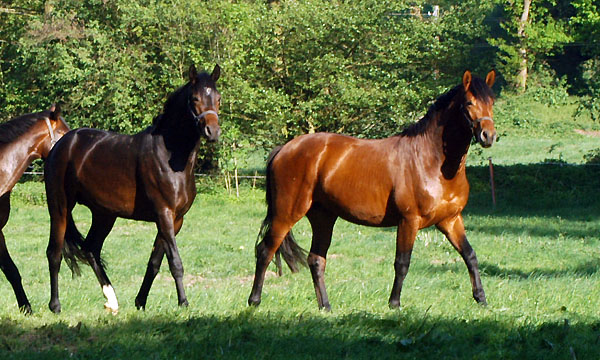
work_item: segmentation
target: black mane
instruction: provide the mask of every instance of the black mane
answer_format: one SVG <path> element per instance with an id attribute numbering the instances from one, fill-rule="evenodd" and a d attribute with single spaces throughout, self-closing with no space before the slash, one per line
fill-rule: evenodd
<path id="1" fill-rule="evenodd" d="M 0 124 L 0 144 L 4 144 L 12 142 L 25 133 L 39 120 L 42 119 L 47 111 L 43 112 L 37 113 L 32 113 L 19 116 L 8 121 Z"/>
<path id="2" fill-rule="evenodd" d="M 456 95 L 460 93 L 464 96 L 463 84 L 461 84 L 456 86 L 443 95 L 439 96 L 433 104 L 429 108 L 425 116 L 418 121 L 407 126 L 400 134 L 402 136 L 408 136 L 410 137 L 422 134 L 426 131 L 429 123 L 433 118 L 435 113 L 449 107 Z M 487 104 L 493 101 L 495 97 L 492 91 L 483 79 L 477 77 L 473 77 L 469 89 L 474 96 Z"/>

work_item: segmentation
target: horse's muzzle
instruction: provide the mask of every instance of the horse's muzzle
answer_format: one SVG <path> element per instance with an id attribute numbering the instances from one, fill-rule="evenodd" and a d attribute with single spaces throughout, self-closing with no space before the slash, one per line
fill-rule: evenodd
<path id="1" fill-rule="evenodd" d="M 482 129 L 477 135 L 477 139 L 481 146 L 485 148 L 487 148 L 491 147 L 496 140 L 497 136 L 495 129 L 490 130 L 484 129 Z"/>
<path id="2" fill-rule="evenodd" d="M 220 136 L 221 132 L 221 130 L 220 126 L 216 125 L 208 125 L 208 124 L 204 126 L 204 130 L 203 132 L 207 139 L 212 142 L 218 140 Z"/>

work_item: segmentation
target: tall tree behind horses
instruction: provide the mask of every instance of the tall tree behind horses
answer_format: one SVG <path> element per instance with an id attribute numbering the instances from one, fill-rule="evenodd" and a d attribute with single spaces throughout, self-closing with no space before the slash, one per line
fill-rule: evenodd
<path id="1" fill-rule="evenodd" d="M 14 290 L 16 296 L 19 309 L 26 313 L 31 313 L 31 306 L 23 288 L 19 271 L 9 255 L 2 230 L 9 218 L 10 210 L 10 198 L 11 190 L 33 160 L 40 158 L 46 159 L 56 141 L 69 131 L 69 127 L 60 115 L 61 111 L 58 106 L 53 105 L 50 109 L 41 112 L 28 114 L 17 117 L 5 123 L 0 124 L 0 266 Z"/>
<path id="2" fill-rule="evenodd" d="M 485 81 L 465 71 L 461 83 L 437 99 L 424 117 L 397 136 L 383 139 L 367 140 L 329 133 L 303 135 L 274 150 L 267 163 L 267 213 L 261 228 L 256 248 L 257 261 L 253 287 L 248 301 L 250 305 L 259 305 L 266 268 L 279 250 L 292 270 L 297 269 L 297 262 L 306 264 L 305 253 L 294 241 L 291 229 L 303 216 L 307 216 L 312 228 L 312 243 L 307 262 L 311 272 L 319 308 L 330 309 L 324 278 L 327 252 L 331 242 L 333 227 L 338 217 L 357 224 L 378 227 L 397 226 L 396 251 L 394 264 L 395 276 L 389 302 L 391 308 L 400 308 L 400 296 L 403 282 L 408 270 L 417 230 L 434 225 L 443 233 L 464 259 L 472 282 L 473 298 L 484 305 L 486 300 L 480 277 L 475 253 L 467 240 L 461 213 L 467 202 L 469 190 L 465 169 L 467 152 L 473 136 L 482 147 L 490 147 L 496 139 L 492 110 L 494 96 L 491 88 L 495 79 L 495 71 L 489 72 Z"/>
<path id="3" fill-rule="evenodd" d="M 92 267 L 107 300 L 105 307 L 115 313 L 118 309 L 118 302 L 100 255 L 103 244 L 118 217 L 156 223 L 158 230 L 141 288 L 135 300 L 137 308 L 145 308 L 148 293 L 165 254 L 175 281 L 179 306 L 188 305 L 183 285 L 183 269 L 175 238 L 182 226 L 184 216 L 194 201 L 196 190 L 193 171 L 201 138 L 216 141 L 221 133 L 218 114 L 221 97 L 215 85 L 220 75 L 220 68 L 217 64 L 211 74 L 197 72 L 193 64 L 189 71 L 189 82 L 170 95 L 164 105 L 163 113 L 156 117 L 152 125 L 140 133 L 130 136 L 100 130 L 83 128 L 72 131 L 57 143 L 46 164 L 46 191 L 51 222 L 50 238 L 47 250 L 50 271 L 51 289 L 50 309 L 55 313 L 61 310 L 58 288 L 58 275 L 63 255 L 72 272 L 79 273 L 78 260 Z M 71 212 L 76 203 L 88 206 L 92 215 L 92 223 L 85 240 L 75 226 Z"/>

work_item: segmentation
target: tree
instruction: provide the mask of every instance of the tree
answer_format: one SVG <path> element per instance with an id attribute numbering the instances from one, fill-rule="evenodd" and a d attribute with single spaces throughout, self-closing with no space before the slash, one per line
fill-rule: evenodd
<path id="1" fill-rule="evenodd" d="M 500 61 L 499 68 L 508 82 L 522 93 L 527 87 L 528 72 L 539 62 L 548 57 L 559 53 L 564 45 L 572 40 L 567 30 L 567 19 L 553 17 L 553 12 L 558 0 L 546 0 L 533 2 L 529 0 L 518 1 L 514 0 L 501 0 L 497 2 L 501 12 L 501 17 L 506 20 L 500 23 L 504 33 L 499 37 L 492 37 L 488 39 L 489 43 L 497 47 L 499 51 L 498 56 Z"/>
<path id="2" fill-rule="evenodd" d="M 578 111 L 579 114 L 585 110 L 589 111 L 594 120 L 600 120 L 600 44 L 598 40 L 600 37 L 600 1 L 596 0 L 575 0 L 572 4 L 577 11 L 576 15 L 570 19 L 570 25 L 572 26 L 575 40 L 582 46 L 582 52 L 590 58 L 580 65 L 581 72 L 581 76 L 584 86 L 581 87 L 583 96 Z"/>

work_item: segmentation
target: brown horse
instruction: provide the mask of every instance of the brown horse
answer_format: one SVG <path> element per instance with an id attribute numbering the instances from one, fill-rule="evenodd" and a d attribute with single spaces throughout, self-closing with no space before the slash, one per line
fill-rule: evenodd
<path id="1" fill-rule="evenodd" d="M 211 74 L 198 73 L 192 64 L 189 73 L 189 82 L 170 95 L 165 104 L 163 113 L 156 117 L 152 126 L 132 136 L 85 128 L 74 130 L 60 140 L 45 164 L 48 205 L 51 221 L 51 230 L 47 252 L 51 283 L 50 309 L 56 313 L 61 311 L 58 289 L 58 274 L 63 253 L 71 270 L 78 274 L 77 260 L 91 265 L 107 300 L 105 307 L 115 313 L 118 309 L 118 302 L 100 256 L 103 243 L 118 217 L 152 222 L 156 223 L 158 231 L 142 285 L 135 302 L 137 308 L 145 308 L 148 294 L 165 254 L 175 281 L 179 306 L 188 305 L 183 285 L 183 268 L 177 247 L 175 237 L 181 228 L 184 216 L 193 203 L 196 193 L 193 171 L 200 141 L 203 137 L 216 142 L 221 132 L 218 120 L 220 95 L 215 86 L 220 74 L 220 68 L 217 64 Z M 92 213 L 92 223 L 85 240 L 75 226 L 71 212 L 76 203 L 86 205 Z"/>
<path id="2" fill-rule="evenodd" d="M 20 310 L 26 313 L 31 313 L 31 307 L 23 288 L 19 272 L 8 252 L 2 230 L 8 220 L 10 211 L 10 195 L 12 189 L 32 161 L 39 158 L 45 159 L 56 141 L 69 131 L 69 127 L 60 115 L 60 107 L 53 105 L 50 109 L 41 112 L 22 115 L 0 125 L 0 267 L 6 276 L 14 290 Z"/>
<path id="3" fill-rule="evenodd" d="M 296 269 L 296 261 L 305 262 L 304 252 L 294 241 L 291 231 L 293 225 L 306 215 L 313 230 L 312 243 L 308 259 L 319 308 L 330 309 L 324 281 L 327 251 L 330 245 L 333 227 L 338 217 L 357 224 L 378 227 L 398 226 L 394 267 L 395 277 L 389 301 L 390 308 L 399 308 L 402 284 L 408 270 L 414 241 L 418 230 L 433 225 L 443 232 L 465 261 L 471 279 L 474 299 L 485 305 L 486 299 L 480 278 L 476 256 L 466 237 L 461 213 L 467 202 L 469 189 L 465 171 L 466 155 L 473 137 L 484 147 L 491 147 L 496 137 L 492 115 L 493 95 L 491 87 L 495 79 L 495 72 L 491 71 L 484 81 L 467 71 L 463 75 L 462 83 L 437 99 L 423 118 L 403 131 L 400 135 L 384 139 L 364 140 L 336 134 L 322 133 L 303 135 L 274 150 L 267 164 L 267 214 L 263 223 L 256 248 L 257 262 L 253 287 L 248 301 L 249 305 L 259 305 L 266 268 L 277 251 L 281 251 L 284 258 L 292 270 Z"/>

